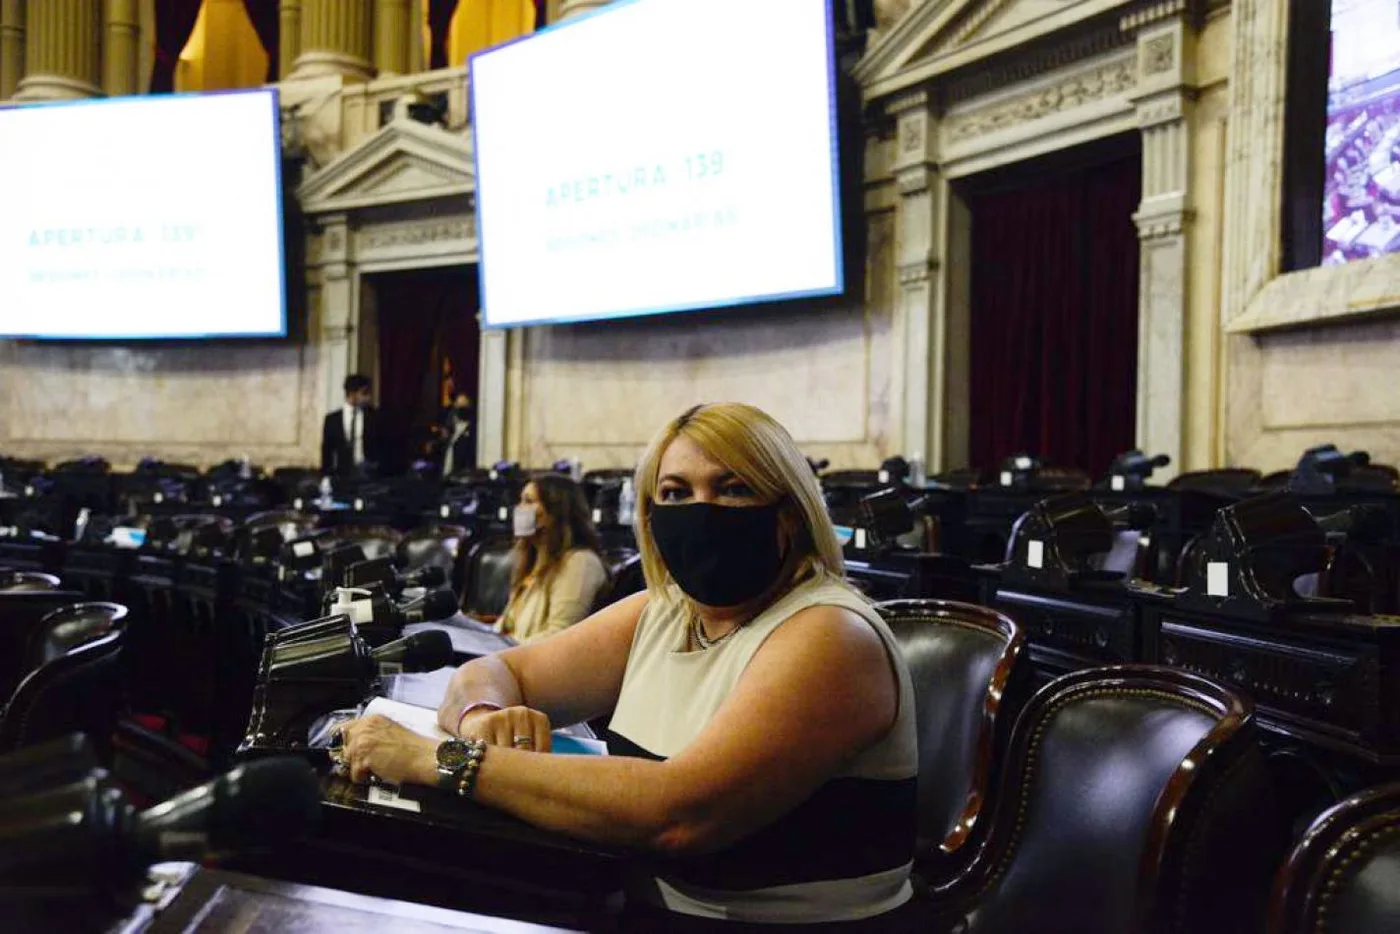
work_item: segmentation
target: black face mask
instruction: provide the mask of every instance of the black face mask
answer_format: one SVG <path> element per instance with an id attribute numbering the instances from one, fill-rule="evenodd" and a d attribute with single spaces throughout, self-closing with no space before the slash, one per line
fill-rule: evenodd
<path id="1" fill-rule="evenodd" d="M 657 505 L 651 510 L 650 528 L 665 565 L 678 586 L 690 597 L 703 605 L 717 607 L 737 606 L 759 597 L 772 586 L 782 568 L 783 558 L 778 542 L 779 505 L 739 507 L 697 503 L 682 505 Z"/>

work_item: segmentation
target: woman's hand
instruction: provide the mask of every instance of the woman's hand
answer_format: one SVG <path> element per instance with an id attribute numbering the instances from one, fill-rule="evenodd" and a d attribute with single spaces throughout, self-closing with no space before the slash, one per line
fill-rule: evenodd
<path id="1" fill-rule="evenodd" d="M 383 716 L 375 715 L 351 721 L 341 728 L 342 743 L 351 781 L 364 784 L 372 775 L 385 782 L 396 785 L 408 783 L 434 785 L 437 777 L 437 741 L 417 734 Z"/>
<path id="2" fill-rule="evenodd" d="M 474 711 L 462 720 L 458 734 L 463 739 L 481 739 L 492 745 L 511 747 L 527 751 L 548 752 L 551 747 L 551 725 L 548 716 L 541 712 L 525 706 L 514 706 L 499 710 L 485 708 Z"/>

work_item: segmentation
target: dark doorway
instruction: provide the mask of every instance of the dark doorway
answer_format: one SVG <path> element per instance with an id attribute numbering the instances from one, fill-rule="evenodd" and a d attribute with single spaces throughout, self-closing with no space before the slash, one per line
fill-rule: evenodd
<path id="1" fill-rule="evenodd" d="M 472 399 L 473 422 L 479 409 L 477 394 L 480 337 L 477 267 L 472 265 L 376 274 L 368 277 L 376 310 L 378 395 L 383 437 L 383 467 L 386 475 L 398 475 L 419 460 L 440 458 L 442 452 L 432 429 L 441 424 L 455 392 L 466 392 Z"/>
<path id="2" fill-rule="evenodd" d="M 1133 217 L 1142 192 L 1140 136 L 1133 133 L 968 179 L 959 189 L 971 213 L 970 336 L 970 463 L 994 470 L 1004 458 L 1021 452 L 1039 456 L 1046 463 L 1103 473 L 1115 455 L 1132 447 L 1135 435 L 1139 297 L 1139 242 Z"/>

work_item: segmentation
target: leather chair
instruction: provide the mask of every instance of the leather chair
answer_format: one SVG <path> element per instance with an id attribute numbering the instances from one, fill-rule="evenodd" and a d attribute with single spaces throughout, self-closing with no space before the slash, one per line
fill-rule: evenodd
<path id="1" fill-rule="evenodd" d="M 594 612 L 645 589 L 646 585 L 639 552 L 634 548 L 607 548 L 601 556 L 608 575 L 608 581 L 599 592 L 593 607 Z"/>
<path id="2" fill-rule="evenodd" d="M 105 762 L 119 707 L 121 684 L 119 662 L 123 631 L 118 622 L 102 635 L 76 646 L 33 671 L 23 680 L 0 717 L 0 753 L 77 732 L 87 733 Z"/>
<path id="3" fill-rule="evenodd" d="M 396 547 L 395 564 L 399 570 L 406 573 L 429 567 L 439 567 L 453 579 L 454 585 L 460 583 L 458 569 L 464 546 L 470 538 L 470 530 L 463 525 L 436 523 L 419 527 L 406 533 Z"/>
<path id="4" fill-rule="evenodd" d="M 1011 727 L 1033 688 L 1033 674 L 1025 637 L 1019 626 L 1006 615 L 982 606 L 938 600 L 896 600 L 875 605 L 897 640 L 913 681 L 919 749 L 918 795 L 919 803 L 916 865 L 919 879 L 925 885 L 944 885 L 969 864 L 983 839 L 991 819 L 991 793 L 999 781 Z"/>
<path id="5" fill-rule="evenodd" d="M 1016 723 L 989 839 L 966 873 L 933 893 L 933 911 L 942 917 L 928 930 L 974 934 L 1168 934 L 1250 934 L 1261 930 L 1271 875 L 1285 849 L 1260 753 L 1252 702 L 1217 683 L 1182 672 L 1148 666 L 1122 666 L 1073 672 L 1048 684 L 1033 697 Z"/>
<path id="6" fill-rule="evenodd" d="M 355 544 L 360 546 L 366 560 L 387 557 L 392 558 L 402 538 L 401 533 L 391 527 L 380 525 L 369 525 L 347 524 L 333 527 L 324 531 L 318 538 L 321 550 L 326 551 L 337 544 Z"/>
<path id="7" fill-rule="evenodd" d="M 120 604 L 99 602 L 75 603 L 58 609 L 45 616 L 32 636 L 26 654 L 29 670 L 34 670 L 64 656 L 111 631 L 122 629 L 129 610 Z"/>
<path id="8" fill-rule="evenodd" d="M 1185 472 L 1180 474 L 1167 483 L 1166 489 L 1177 491 L 1195 491 L 1220 494 L 1232 497 L 1243 497 L 1258 487 L 1264 478 L 1260 471 L 1248 468 L 1218 468 L 1214 469 Z"/>
<path id="9" fill-rule="evenodd" d="M 492 621 L 503 612 L 510 596 L 510 584 L 514 563 L 513 553 L 514 538 L 506 536 L 494 536 L 473 542 L 466 559 L 466 576 L 462 607 L 467 614 L 481 620 Z"/>
<path id="10" fill-rule="evenodd" d="M 1400 889 L 1395 880 L 1400 877 L 1400 782 L 1369 789 L 1345 799 L 1316 818 L 1278 874 L 1270 907 L 1268 930 L 1270 934 L 1385 934 L 1400 930 Z"/>
<path id="11" fill-rule="evenodd" d="M 4 568 L 0 573 L 0 593 L 39 592 L 58 590 L 60 586 L 59 578 L 50 574 L 34 571 L 12 571 Z"/>

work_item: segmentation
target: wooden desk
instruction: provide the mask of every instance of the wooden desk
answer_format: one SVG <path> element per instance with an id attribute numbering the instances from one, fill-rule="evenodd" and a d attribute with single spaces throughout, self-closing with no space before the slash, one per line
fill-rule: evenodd
<path id="1" fill-rule="evenodd" d="M 299 885 L 223 871 L 199 869 L 179 888 L 178 893 L 166 906 L 144 912 L 121 930 L 123 934 L 187 934 L 238 931 L 294 931 L 303 934 L 386 931 L 396 934 L 434 934 L 454 930 L 494 934 L 539 934 L 570 929 L 542 926 L 509 919 L 467 913 L 356 894 L 336 889 Z"/>

